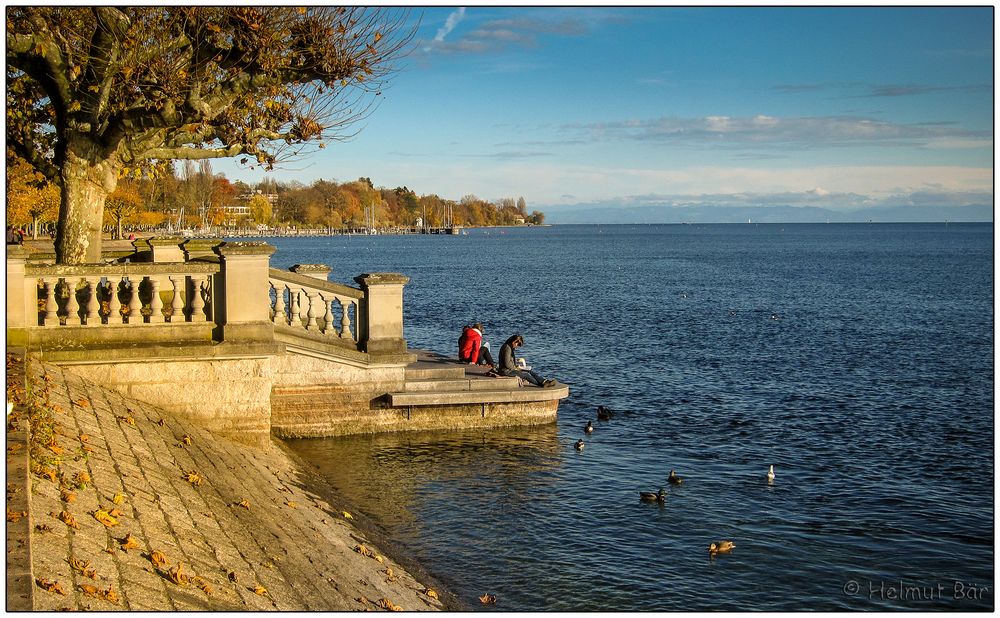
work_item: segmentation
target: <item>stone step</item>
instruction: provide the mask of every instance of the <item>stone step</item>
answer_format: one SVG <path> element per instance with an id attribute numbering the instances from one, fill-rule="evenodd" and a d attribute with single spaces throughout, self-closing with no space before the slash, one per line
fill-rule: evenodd
<path id="1" fill-rule="evenodd" d="M 431 366 L 420 363 L 416 363 L 405 368 L 405 378 L 407 381 L 412 380 L 434 380 L 464 379 L 466 375 L 464 366 L 456 364 L 452 366 L 447 366 L 435 365 Z"/>
<path id="2" fill-rule="evenodd" d="M 453 379 L 407 379 L 404 388 L 405 392 L 452 391 L 517 389 L 519 385 L 517 377 L 502 377 L 498 378 L 486 377 L 474 377 L 476 378 Z"/>
<path id="3" fill-rule="evenodd" d="M 465 390 L 445 391 L 407 392 L 388 393 L 389 405 L 393 407 L 458 405 L 469 404 L 542 402 L 562 399 L 568 396 L 569 392 L 568 385 L 558 383 L 548 388 L 532 387 L 525 387 L 513 389 Z"/>

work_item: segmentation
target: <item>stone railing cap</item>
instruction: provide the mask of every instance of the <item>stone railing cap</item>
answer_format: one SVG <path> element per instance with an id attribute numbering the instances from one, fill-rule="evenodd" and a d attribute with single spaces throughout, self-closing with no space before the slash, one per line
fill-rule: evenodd
<path id="1" fill-rule="evenodd" d="M 262 241 L 238 241 L 234 242 L 224 242 L 215 249 L 223 256 L 230 255 L 271 255 L 277 250 L 274 246 Z"/>
<path id="2" fill-rule="evenodd" d="M 399 273 L 366 273 L 358 276 L 354 277 L 354 281 L 363 286 L 397 284 L 406 284 L 410 278 Z"/>
<path id="3" fill-rule="evenodd" d="M 332 268 L 324 264 L 297 264 L 292 266 L 289 270 L 296 273 L 317 272 L 330 272 Z"/>
<path id="4" fill-rule="evenodd" d="M 174 237 L 153 237 L 148 239 L 147 239 L 149 244 L 153 246 L 180 246 L 182 239 Z"/>
<path id="5" fill-rule="evenodd" d="M 225 241 L 215 238 L 196 238 L 194 239 L 187 239 L 180 245 L 186 249 L 210 249 L 220 245 Z"/>
<path id="6" fill-rule="evenodd" d="M 7 258 L 22 259 L 27 259 L 30 254 L 29 250 L 21 245 L 7 245 Z"/>

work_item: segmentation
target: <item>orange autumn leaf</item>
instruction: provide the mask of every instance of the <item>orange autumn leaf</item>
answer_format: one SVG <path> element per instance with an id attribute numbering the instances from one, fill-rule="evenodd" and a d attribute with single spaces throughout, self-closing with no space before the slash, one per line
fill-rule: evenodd
<path id="1" fill-rule="evenodd" d="M 485 605 L 490 604 L 496 604 L 497 600 L 496 595 L 485 594 L 479 597 L 480 602 Z"/>
<path id="2" fill-rule="evenodd" d="M 130 549 L 136 549 L 140 547 L 138 540 L 130 533 L 120 540 L 120 546 L 122 550 L 126 551 Z"/>
<path id="3" fill-rule="evenodd" d="M 150 555 L 150 560 L 156 568 L 160 568 L 165 565 L 169 563 L 165 555 L 161 552 L 155 549 Z"/>
<path id="4" fill-rule="evenodd" d="M 189 578 L 187 575 L 182 572 L 182 563 L 178 563 L 177 566 L 168 571 L 168 578 L 174 583 L 178 585 L 187 585 Z"/>
<path id="5" fill-rule="evenodd" d="M 61 595 L 65 596 L 66 593 L 58 582 L 51 581 L 41 578 L 36 578 L 36 584 L 40 587 L 47 591 L 57 593 Z"/>
<path id="6" fill-rule="evenodd" d="M 80 527 L 78 523 L 74 517 L 70 513 L 66 511 L 59 512 L 58 518 L 62 521 L 67 525 L 75 529 L 79 529 Z"/>

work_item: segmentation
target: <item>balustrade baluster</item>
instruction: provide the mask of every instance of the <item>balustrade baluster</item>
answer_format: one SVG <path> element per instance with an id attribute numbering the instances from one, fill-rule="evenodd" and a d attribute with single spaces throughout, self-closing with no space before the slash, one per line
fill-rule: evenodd
<path id="1" fill-rule="evenodd" d="M 342 309 L 341 327 L 340 337 L 343 338 L 351 337 L 349 309 L 350 306 L 357 306 L 353 301 L 345 304 L 343 300 L 340 300 L 341 309 Z M 357 315 L 356 311 L 354 315 Z"/>
<path id="2" fill-rule="evenodd" d="M 313 330 L 317 329 L 317 316 L 316 299 L 318 298 L 318 294 L 305 289 L 302 292 L 306 294 L 308 302 L 308 306 L 306 314 L 307 320 L 305 327 L 306 330 Z"/>
<path id="3" fill-rule="evenodd" d="M 142 281 L 142 277 L 135 278 L 131 277 L 129 280 L 130 295 L 128 305 L 128 324 L 139 324 L 143 322 L 143 317 L 141 314 L 142 305 L 139 293 L 139 288 Z"/>
<path id="4" fill-rule="evenodd" d="M 189 304 L 190 318 L 192 322 L 201 322 L 208 321 L 204 310 L 205 306 L 205 301 L 202 292 L 203 285 L 207 277 L 203 275 L 192 275 L 191 280 L 192 293 Z"/>
<path id="5" fill-rule="evenodd" d="M 110 294 L 109 298 L 108 324 L 119 324 L 124 322 L 124 317 L 121 311 L 122 305 L 119 298 L 119 289 L 123 278 L 116 276 L 109 276 L 107 281 Z"/>
<path id="6" fill-rule="evenodd" d="M 323 317 L 324 323 L 324 327 L 323 331 L 324 335 L 331 335 L 331 333 L 336 333 L 336 329 L 333 322 L 334 318 L 332 311 L 332 306 L 331 299 L 324 298 L 321 294 L 324 304 L 325 312 Z"/>
<path id="7" fill-rule="evenodd" d="M 160 297 L 160 289 L 161 281 L 159 276 L 151 275 L 149 278 L 151 285 L 152 293 L 151 291 L 150 310 L 149 323 L 164 323 L 163 303 Z"/>
<path id="8" fill-rule="evenodd" d="M 272 321 L 277 322 L 279 317 L 286 325 L 288 322 L 284 298 L 286 287 L 285 285 L 275 281 L 272 285 L 273 285 L 275 292 L 275 297 L 274 312 L 272 317 Z"/>
<path id="9" fill-rule="evenodd" d="M 290 306 L 290 320 L 289 325 L 293 327 L 301 327 L 302 325 L 300 314 L 299 299 L 299 292 L 295 291 L 289 286 Z"/>
<path id="10" fill-rule="evenodd" d="M 88 293 L 88 300 L 86 306 L 86 326 L 96 326 L 101 324 L 100 308 L 100 304 L 98 296 L 98 291 L 100 283 L 100 277 L 89 276 L 85 278 L 87 283 Z"/>
<path id="11" fill-rule="evenodd" d="M 43 326 L 59 326 L 58 312 L 58 305 L 55 298 L 56 286 L 59 282 L 59 278 L 45 278 L 44 281 L 46 293 L 45 314 L 43 320 Z"/>
<path id="12" fill-rule="evenodd" d="M 64 282 L 68 296 L 66 307 L 66 325 L 80 325 L 82 321 L 79 314 L 80 306 L 77 297 L 77 287 L 78 279 L 65 279 Z"/>
<path id="13" fill-rule="evenodd" d="M 172 282 L 173 294 L 171 301 L 170 318 L 171 323 L 181 322 L 185 321 L 183 310 L 183 305 L 182 292 L 186 279 L 185 275 L 170 275 L 168 279 Z"/>

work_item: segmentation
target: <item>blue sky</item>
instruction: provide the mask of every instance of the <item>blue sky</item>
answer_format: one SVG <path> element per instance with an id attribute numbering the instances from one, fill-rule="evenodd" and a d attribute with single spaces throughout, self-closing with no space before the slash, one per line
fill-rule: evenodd
<path id="1" fill-rule="evenodd" d="M 401 186 L 455 200 L 469 193 L 487 199 L 524 196 L 530 209 L 557 212 L 570 206 L 655 204 L 665 207 L 696 205 L 814 206 L 843 210 L 935 200 L 954 205 L 993 203 L 993 9 L 913 7 L 712 7 L 466 7 L 411 8 L 411 18 L 421 20 L 414 48 L 357 136 L 269 174 L 275 179 L 308 182 L 320 178 L 345 181 L 368 175 L 377 186 Z M 265 176 L 223 161 L 213 165 L 232 179 L 255 181 Z"/>

